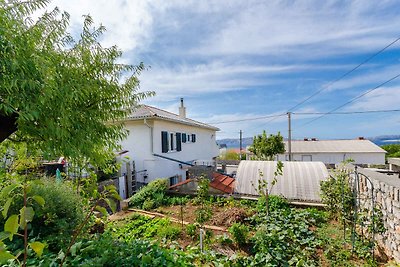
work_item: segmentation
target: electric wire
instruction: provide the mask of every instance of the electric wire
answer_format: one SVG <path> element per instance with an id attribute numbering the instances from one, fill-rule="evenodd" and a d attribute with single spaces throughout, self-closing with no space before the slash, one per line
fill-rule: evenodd
<path id="1" fill-rule="evenodd" d="M 350 70 L 346 72 L 336 79 L 332 81 L 306 98 L 295 105 L 293 107 L 289 108 L 287 112 L 289 112 L 295 109 L 309 100 L 322 92 L 330 87 L 334 84 L 346 77 L 364 65 L 383 52 L 396 43 L 400 40 L 400 36 L 393 41 L 384 47 L 380 50 L 373 54 L 357 65 Z M 265 122 L 264 126 L 270 123 L 276 119 L 277 118 L 271 118 L 269 121 Z"/>
<path id="2" fill-rule="evenodd" d="M 206 123 L 212 125 L 221 124 L 237 122 L 249 121 L 265 119 L 270 118 L 274 118 L 281 117 L 286 115 L 286 113 L 282 114 L 272 115 L 257 117 L 244 119 L 232 120 L 227 121 L 213 122 Z"/>
<path id="3" fill-rule="evenodd" d="M 340 112 L 332 112 L 327 115 L 342 115 L 355 114 L 374 113 L 385 113 L 396 112 L 400 112 L 400 109 L 392 109 L 388 110 L 376 110 L 358 111 Z M 294 112 L 291 114 L 298 115 L 319 115 L 326 114 L 326 112 Z"/>
<path id="4" fill-rule="evenodd" d="M 324 113 L 320 116 L 309 121 L 299 126 L 298 128 L 300 128 L 306 125 L 310 124 L 315 121 L 338 110 L 349 104 L 354 102 L 364 96 L 379 88 L 396 79 L 399 77 L 400 77 L 400 73 L 395 76 L 373 88 L 368 90 L 365 92 L 355 97 L 343 104 L 329 111 Z"/>
<path id="5" fill-rule="evenodd" d="M 324 86 L 319 90 L 315 92 L 305 99 L 288 110 L 288 112 L 292 111 L 293 110 L 299 106 L 303 104 L 323 91 L 330 87 L 337 82 L 341 80 L 362 66 L 383 52 L 394 44 L 400 40 L 400 37 L 399 37 L 393 41 L 377 52 L 372 55 L 356 66 L 339 77 L 328 84 Z"/>
<path id="6" fill-rule="evenodd" d="M 293 115 L 324 115 L 324 114 L 329 115 L 349 115 L 354 114 L 375 113 L 383 113 L 400 112 L 400 109 L 389 109 L 387 110 L 376 110 L 356 111 L 336 112 L 331 112 L 327 114 L 327 112 L 296 112 L 290 113 Z M 218 124 L 222 124 L 238 122 L 250 121 L 263 119 L 270 118 L 275 118 L 285 116 L 288 114 L 286 113 L 282 113 L 282 114 L 266 116 L 249 118 L 243 119 L 225 121 L 213 122 L 206 123 L 212 125 Z"/>

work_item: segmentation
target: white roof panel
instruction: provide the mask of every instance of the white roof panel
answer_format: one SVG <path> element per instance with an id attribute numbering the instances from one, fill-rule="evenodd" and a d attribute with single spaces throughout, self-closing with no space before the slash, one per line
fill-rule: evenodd
<path id="1" fill-rule="evenodd" d="M 315 202 L 320 202 L 320 182 L 327 179 L 329 177 L 328 170 L 322 162 L 283 162 L 283 175 L 277 177 L 277 181 L 275 185 L 272 189 L 271 194 L 276 195 L 281 195 L 286 198 L 292 200 Z M 250 195 L 258 195 L 256 188 L 262 172 L 262 178 L 269 182 L 269 189 L 273 180 L 277 162 L 275 161 L 241 161 L 237 171 L 235 185 L 235 193 Z"/>
<path id="2" fill-rule="evenodd" d="M 322 140 L 312 141 L 294 140 L 291 144 L 292 153 L 386 153 L 386 151 L 380 147 L 368 140 Z M 288 151 L 287 146 L 287 141 L 285 141 L 286 152 Z"/>

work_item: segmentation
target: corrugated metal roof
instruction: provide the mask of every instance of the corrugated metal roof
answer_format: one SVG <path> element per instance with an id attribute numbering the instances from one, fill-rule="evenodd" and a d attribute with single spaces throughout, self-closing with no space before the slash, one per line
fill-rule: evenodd
<path id="1" fill-rule="evenodd" d="M 291 146 L 292 153 L 386 153 L 386 151 L 368 140 L 327 140 L 307 141 L 303 141 L 293 140 Z M 285 143 L 286 153 L 287 151 L 287 142 L 286 140 Z"/>
<path id="2" fill-rule="evenodd" d="M 311 201 L 320 202 L 320 181 L 325 180 L 329 177 L 328 170 L 322 162 L 283 162 L 283 175 L 277 177 L 277 181 L 270 194 L 277 195 L 281 195 L 290 200 Z M 241 161 L 237 171 L 235 185 L 235 193 L 250 195 L 259 195 L 254 187 L 257 187 L 261 171 L 263 174 L 263 179 L 268 181 L 269 186 L 273 180 L 277 162 L 273 161 Z"/>
<path id="3" fill-rule="evenodd" d="M 221 130 L 220 129 L 216 127 L 200 122 L 191 119 L 185 118 L 183 118 L 176 114 L 160 109 L 150 106 L 146 105 L 142 105 L 136 109 L 132 114 L 128 116 L 127 120 L 138 120 L 148 118 L 158 119 L 170 121 L 198 127 L 210 129 L 217 131 Z"/>

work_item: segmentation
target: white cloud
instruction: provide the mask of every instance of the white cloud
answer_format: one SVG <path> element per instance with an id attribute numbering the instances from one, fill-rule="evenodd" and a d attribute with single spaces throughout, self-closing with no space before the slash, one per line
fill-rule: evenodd
<path id="1" fill-rule="evenodd" d="M 400 65 L 398 64 L 388 66 L 374 66 L 374 68 L 370 68 L 365 70 L 361 73 L 357 72 L 353 74 L 350 78 L 344 79 L 337 82 L 327 88 L 327 91 L 339 90 L 356 88 L 361 86 L 365 87 L 364 90 L 370 89 L 392 78 L 400 73 Z"/>
<path id="2" fill-rule="evenodd" d="M 281 75 L 293 73 L 299 73 L 303 71 L 322 70 L 328 70 L 348 68 L 348 65 L 329 65 L 331 66 L 317 64 L 291 65 L 259 65 L 248 63 L 240 63 L 230 64 L 226 62 L 219 61 L 206 64 L 191 65 L 187 64 L 177 66 L 173 68 L 157 66 L 151 68 L 143 73 L 141 77 L 141 88 L 144 90 L 154 90 L 157 97 L 150 99 L 154 101 L 169 101 L 177 97 L 201 95 L 209 93 L 224 92 L 254 88 L 254 87 L 261 86 L 265 87 L 276 84 L 281 85 L 288 81 Z"/>
<path id="3" fill-rule="evenodd" d="M 348 110 L 354 111 L 377 110 L 400 109 L 400 86 L 394 87 L 385 87 L 379 88 L 366 95 L 362 98 L 349 107 Z"/>
<path id="4" fill-rule="evenodd" d="M 203 42 L 202 47 L 194 48 L 193 52 L 201 52 L 205 54 L 265 54 L 273 56 L 290 56 L 314 58 L 319 55 L 344 54 L 355 51 L 359 52 L 379 48 L 386 44 L 397 36 L 400 21 L 395 14 L 377 15 L 380 4 L 362 1 L 361 5 L 358 1 L 346 6 L 346 3 L 313 1 L 299 1 L 293 2 L 273 1 L 250 4 L 229 19 L 225 24 L 219 25 L 220 29 Z"/>
<path id="5" fill-rule="evenodd" d="M 105 0 L 87 1 L 70 0 L 70 1 L 57 0 L 52 2 L 47 8 L 48 11 L 57 6 L 63 11 L 68 12 L 71 16 L 71 29 L 78 32 L 82 26 L 83 19 L 82 15 L 91 15 L 96 25 L 102 24 L 106 27 L 107 31 L 102 38 L 102 44 L 105 46 L 111 46 L 117 44 L 119 48 L 125 51 L 136 49 L 141 49 L 147 46 L 151 39 L 153 20 L 148 1 L 139 0 L 137 1 L 109 1 Z"/>
<path id="6" fill-rule="evenodd" d="M 74 35 L 78 34 L 83 20 L 82 15 L 90 14 L 97 25 L 101 23 L 108 28 L 101 41 L 105 46 L 116 45 L 125 52 L 121 62 L 135 64 L 142 61 L 153 68 L 140 76 L 142 90 L 156 90 L 157 96 L 146 101 L 176 113 L 179 104 L 171 101 L 183 97 L 208 104 L 204 96 L 212 97 L 214 93 L 225 92 L 222 100 L 228 106 L 232 106 L 232 113 L 228 110 L 220 111 L 218 105 L 214 105 L 211 112 L 223 114 L 206 117 L 198 105 L 197 110 L 193 109 L 189 111 L 203 121 L 258 117 L 262 114 L 285 112 L 295 98 L 303 99 L 314 92 L 316 86 L 331 81 L 398 37 L 400 22 L 398 14 L 399 5 L 397 0 L 373 1 L 358 0 L 350 1 L 324 1 L 314 0 L 308 1 L 252 0 L 248 1 L 146 0 L 127 1 L 87 0 L 55 0 L 48 9 L 57 6 L 71 14 L 71 30 Z M 302 110 L 315 111 L 314 105 L 322 109 L 337 106 L 349 98 L 373 87 L 397 74 L 399 63 L 397 57 L 370 62 L 361 69 L 337 83 L 314 99 Z M 379 89 L 355 102 L 348 110 L 385 109 L 400 102 L 397 83 L 391 83 L 389 87 Z M 285 116 L 268 124 L 264 121 L 249 121 L 220 126 L 227 136 L 238 136 L 238 129 L 247 130 L 249 136 L 259 133 L 264 127 L 270 127 L 270 133 L 280 128 L 286 130 L 287 122 Z M 299 124 L 309 116 L 294 116 L 294 124 Z M 244 105 L 254 105 L 246 110 L 241 110 L 241 103 L 235 99 L 242 97 Z M 400 48 L 399 41 L 386 53 Z M 310 132 L 324 131 L 310 127 Z M 258 91 L 253 88 L 263 88 Z"/>

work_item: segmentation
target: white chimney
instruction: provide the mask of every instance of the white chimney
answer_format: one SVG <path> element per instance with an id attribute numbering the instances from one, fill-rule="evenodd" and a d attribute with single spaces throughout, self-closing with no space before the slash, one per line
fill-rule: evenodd
<path id="1" fill-rule="evenodd" d="M 184 107 L 183 98 L 180 99 L 181 103 L 181 106 L 179 108 L 179 116 L 182 118 L 186 118 L 186 108 Z"/>

